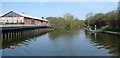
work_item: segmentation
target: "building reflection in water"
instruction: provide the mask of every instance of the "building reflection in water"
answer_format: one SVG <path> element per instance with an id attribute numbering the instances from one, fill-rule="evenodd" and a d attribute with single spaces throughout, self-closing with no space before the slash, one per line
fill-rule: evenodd
<path id="1" fill-rule="evenodd" d="M 42 28 L 40 29 L 33 29 L 23 30 L 19 30 L 7 31 L 3 31 L 1 35 L 2 35 L 2 42 L 3 40 L 2 45 L 2 49 L 6 49 L 6 48 L 14 50 L 15 49 L 17 48 L 15 47 L 19 47 L 17 46 L 22 47 L 21 45 L 24 44 L 25 45 L 29 45 L 30 41 L 37 39 L 34 37 L 36 37 L 46 34 L 46 33 L 51 31 L 51 30 L 46 28 Z"/>

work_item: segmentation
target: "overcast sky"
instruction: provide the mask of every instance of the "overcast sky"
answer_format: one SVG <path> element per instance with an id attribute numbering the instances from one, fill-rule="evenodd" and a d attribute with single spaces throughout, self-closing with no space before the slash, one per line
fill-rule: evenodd
<path id="1" fill-rule="evenodd" d="M 66 13 L 70 13 L 72 14 L 76 17 L 83 20 L 84 19 L 85 19 L 86 14 L 91 12 L 96 13 L 106 13 L 111 11 L 117 9 L 118 3 L 116 2 L 3 2 L 2 5 L 2 13 L 5 13 L 11 10 L 18 12 L 24 12 L 25 14 L 37 17 L 51 17 L 49 16 L 56 17 L 61 17 L 64 16 L 62 15 Z"/>

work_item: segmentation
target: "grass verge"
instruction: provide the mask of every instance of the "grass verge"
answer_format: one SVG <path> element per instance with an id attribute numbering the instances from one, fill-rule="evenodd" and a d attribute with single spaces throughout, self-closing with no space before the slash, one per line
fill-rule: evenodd
<path id="1" fill-rule="evenodd" d="M 116 32 L 120 33 L 120 30 L 114 30 L 106 28 L 102 29 L 101 27 L 101 29 L 97 29 L 97 31 L 107 31 Z"/>

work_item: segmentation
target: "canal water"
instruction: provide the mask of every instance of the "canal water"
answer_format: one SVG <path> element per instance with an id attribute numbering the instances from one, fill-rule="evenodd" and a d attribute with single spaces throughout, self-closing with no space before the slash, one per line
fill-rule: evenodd
<path id="1" fill-rule="evenodd" d="M 2 32 L 3 37 L 2 50 L 2 55 L 5 56 L 115 56 L 119 55 L 120 50 L 118 48 L 120 43 L 120 37 L 117 35 L 112 35 L 100 33 L 94 33 L 88 32 L 84 30 L 80 29 L 68 30 L 58 30 L 52 31 L 48 29 L 34 29 L 30 30 L 26 30 L 8 31 L 4 31 Z"/>

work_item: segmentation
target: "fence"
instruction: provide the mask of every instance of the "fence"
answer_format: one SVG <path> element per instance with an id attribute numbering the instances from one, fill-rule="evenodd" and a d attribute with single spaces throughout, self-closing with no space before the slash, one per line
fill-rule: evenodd
<path id="1" fill-rule="evenodd" d="M 3 24 L 5 25 L 1 24 L 0 27 L 15 27 L 28 26 L 50 26 L 47 24 L 38 24 L 40 25 L 31 24 L 27 25 L 29 24 L 25 25 L 27 24 Z"/>

